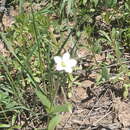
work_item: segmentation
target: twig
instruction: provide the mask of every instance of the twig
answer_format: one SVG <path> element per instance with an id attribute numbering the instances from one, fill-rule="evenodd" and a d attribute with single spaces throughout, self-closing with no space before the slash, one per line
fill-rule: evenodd
<path id="1" fill-rule="evenodd" d="M 89 116 L 91 114 L 95 107 L 99 102 L 103 96 L 105 95 L 108 90 L 108 88 L 105 93 L 105 94 L 100 97 L 96 103 L 97 104 L 94 104 L 92 108 L 86 116 L 85 116 L 83 121 L 82 122 L 82 123 L 78 129 L 79 130 L 80 130 L 85 121 L 86 121 L 88 115 Z M 89 129 L 89 128 L 88 127 L 88 129 Z"/>
<path id="2" fill-rule="evenodd" d="M 93 124 L 94 126 L 104 118 L 110 114 L 111 113 L 110 109 L 112 108 L 112 105 L 111 105 L 108 110 L 108 113 L 107 113 L 99 119 L 94 123 Z"/>

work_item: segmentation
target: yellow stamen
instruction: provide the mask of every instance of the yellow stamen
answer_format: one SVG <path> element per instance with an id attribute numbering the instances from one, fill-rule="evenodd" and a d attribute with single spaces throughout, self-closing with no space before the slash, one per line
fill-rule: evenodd
<path id="1" fill-rule="evenodd" d="M 62 67 L 66 67 L 66 65 L 62 60 L 61 65 Z"/>

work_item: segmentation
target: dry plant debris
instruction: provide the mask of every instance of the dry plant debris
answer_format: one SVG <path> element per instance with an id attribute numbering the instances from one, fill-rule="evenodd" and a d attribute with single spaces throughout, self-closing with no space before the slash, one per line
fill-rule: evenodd
<path id="1" fill-rule="evenodd" d="M 122 125 L 125 127 L 123 128 L 130 127 L 130 103 L 128 102 L 122 102 L 120 98 L 115 98 L 114 101 L 114 108 L 117 114 L 117 117 Z"/>

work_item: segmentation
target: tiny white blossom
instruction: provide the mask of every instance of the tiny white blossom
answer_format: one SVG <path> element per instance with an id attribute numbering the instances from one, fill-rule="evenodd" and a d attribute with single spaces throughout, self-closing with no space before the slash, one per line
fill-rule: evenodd
<path id="1" fill-rule="evenodd" d="M 73 69 L 73 67 L 75 67 L 77 63 L 78 62 L 74 59 L 72 59 L 71 60 L 70 55 L 67 51 L 65 54 L 64 53 L 62 57 L 58 56 L 56 56 L 55 55 L 54 60 L 56 64 L 56 70 L 60 71 L 63 70 L 66 72 L 71 73 L 72 73 Z"/>

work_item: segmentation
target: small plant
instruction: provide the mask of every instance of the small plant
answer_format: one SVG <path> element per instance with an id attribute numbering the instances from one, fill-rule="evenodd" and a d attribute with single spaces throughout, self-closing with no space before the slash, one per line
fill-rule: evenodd
<path id="1" fill-rule="evenodd" d="M 36 90 L 36 93 L 42 103 L 46 109 L 47 112 L 49 116 L 48 119 L 48 130 L 53 130 L 57 125 L 60 122 L 61 118 L 60 113 L 63 112 L 72 112 L 72 105 L 66 101 L 65 102 L 67 102 L 63 105 L 56 105 L 54 102 L 54 100 L 51 101 L 45 94 L 38 90 Z M 56 70 L 59 71 L 63 70 L 68 73 L 72 73 L 72 68 L 76 66 L 77 62 L 76 60 L 70 58 L 70 54 L 67 52 L 62 56 L 64 57 L 56 56 L 55 55 L 54 60 L 56 64 Z M 56 81 L 59 82 L 61 88 L 65 99 L 66 100 L 66 96 L 64 92 L 64 87 L 63 89 L 62 85 L 60 82 L 61 81 Z M 51 97 L 54 98 L 56 97 Z M 58 76 L 60 76 L 59 74 Z M 68 83 L 69 85 L 69 82 Z"/>

